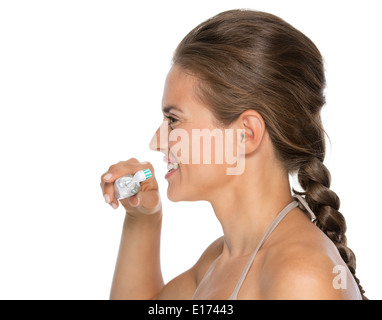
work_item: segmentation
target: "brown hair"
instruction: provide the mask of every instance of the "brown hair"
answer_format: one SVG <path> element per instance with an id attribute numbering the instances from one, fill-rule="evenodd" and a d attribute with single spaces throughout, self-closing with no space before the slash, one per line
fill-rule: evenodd
<path id="1" fill-rule="evenodd" d="M 183 70 L 190 72 L 200 79 L 197 91 L 199 96 L 210 108 L 218 122 L 223 126 L 231 124 L 244 110 L 253 109 L 260 113 L 264 120 L 278 159 L 289 173 L 297 173 L 299 182 L 304 192 L 293 191 L 297 194 L 303 195 L 318 219 L 314 222 L 334 243 L 357 283 L 364 299 L 364 291 L 355 274 L 356 265 L 354 253 L 348 248 L 345 234 L 346 224 L 343 215 L 339 212 L 340 202 L 339 197 L 330 189 L 331 179 L 329 171 L 323 163 L 325 155 L 325 134 L 321 121 L 320 111 L 325 102 L 324 92 L 325 79 L 322 55 L 312 41 L 299 31 L 278 17 L 267 13 L 249 10 L 230 10 L 219 14 L 198 25 L 180 42 L 174 54 L 173 63 L 180 66 Z"/>

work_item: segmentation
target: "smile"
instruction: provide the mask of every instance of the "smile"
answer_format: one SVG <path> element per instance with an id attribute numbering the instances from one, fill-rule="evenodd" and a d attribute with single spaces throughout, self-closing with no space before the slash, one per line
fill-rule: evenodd
<path id="1" fill-rule="evenodd" d="M 169 173 L 170 171 L 178 169 L 178 165 L 179 167 L 178 163 L 168 163 L 167 165 L 167 169 Z"/>

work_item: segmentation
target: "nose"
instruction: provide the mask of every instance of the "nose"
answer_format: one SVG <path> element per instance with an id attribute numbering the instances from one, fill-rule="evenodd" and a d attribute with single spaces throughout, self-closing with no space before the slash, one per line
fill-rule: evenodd
<path id="1" fill-rule="evenodd" d="M 161 125 L 157 130 L 151 140 L 149 145 L 150 149 L 154 151 L 159 151 L 168 154 L 168 139 L 169 135 L 168 128 L 168 121 L 164 121 Z"/>

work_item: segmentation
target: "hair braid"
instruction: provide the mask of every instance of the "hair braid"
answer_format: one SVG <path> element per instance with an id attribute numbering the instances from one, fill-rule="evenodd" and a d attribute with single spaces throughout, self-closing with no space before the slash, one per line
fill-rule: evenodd
<path id="1" fill-rule="evenodd" d="M 342 258 L 347 265 L 357 284 L 361 293 L 363 299 L 367 299 L 364 295 L 365 292 L 360 284 L 359 279 L 355 276 L 356 264 L 356 260 L 355 255 L 351 249 L 347 247 L 346 230 L 346 222 L 344 217 L 339 210 L 340 204 L 340 200 L 336 193 L 330 189 L 331 179 L 330 172 L 320 159 L 314 158 L 301 167 L 298 173 L 298 181 L 305 192 L 300 192 L 293 190 L 296 194 L 304 195 L 307 202 L 310 207 L 315 213 L 317 218 L 315 222 L 317 226 L 323 231 L 336 246 Z"/>

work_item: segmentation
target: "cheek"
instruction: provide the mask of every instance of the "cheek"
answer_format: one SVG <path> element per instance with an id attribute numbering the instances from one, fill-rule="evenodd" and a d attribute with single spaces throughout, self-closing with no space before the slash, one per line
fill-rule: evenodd
<path id="1" fill-rule="evenodd" d="M 207 198 L 209 194 L 215 190 L 227 185 L 230 181 L 230 176 L 227 175 L 227 168 L 231 167 L 237 153 L 235 150 L 235 140 L 233 135 L 225 137 L 224 133 L 215 137 L 207 136 L 203 137 L 192 135 L 192 130 L 181 129 L 175 129 L 171 132 L 170 143 L 170 151 L 180 164 L 180 170 L 170 181 L 167 194 L 170 200 L 175 201 L 182 201 L 203 200 Z"/>
<path id="2" fill-rule="evenodd" d="M 208 195 L 212 191 L 219 187 L 224 185 L 227 179 L 225 165 L 209 164 L 201 164 L 199 165 L 188 165 L 182 177 L 182 183 L 189 191 L 189 192 L 199 196 L 200 200 L 201 199 Z"/>
<path id="3" fill-rule="evenodd" d="M 189 201 L 208 200 L 211 193 L 215 191 L 219 187 L 221 187 L 227 183 L 226 169 L 225 169 L 224 165 L 187 164 L 189 165 L 182 164 L 180 167 L 180 172 L 170 180 L 167 192 L 168 199 L 175 202 L 178 201 Z"/>
<path id="4" fill-rule="evenodd" d="M 187 130 L 181 128 L 177 128 L 172 130 L 169 135 L 169 138 L 170 158 L 172 157 L 175 158 L 178 163 L 187 164 L 191 163 L 191 148 L 190 150 L 191 142 L 191 136 Z"/>

